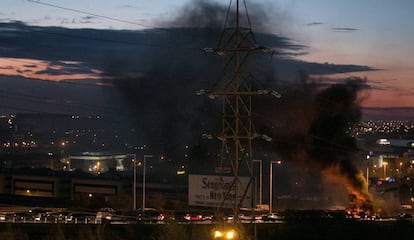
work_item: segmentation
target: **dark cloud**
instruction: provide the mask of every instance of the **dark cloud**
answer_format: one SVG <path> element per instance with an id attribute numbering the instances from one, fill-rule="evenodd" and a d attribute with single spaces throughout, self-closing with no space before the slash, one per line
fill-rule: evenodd
<path id="1" fill-rule="evenodd" d="M 12 66 L 3 66 L 5 67 L 1 66 L 0 65 L 0 69 L 14 69 L 14 67 Z"/>
<path id="2" fill-rule="evenodd" d="M 321 22 L 311 22 L 304 25 L 309 26 L 323 25 L 325 23 Z"/>
<path id="3" fill-rule="evenodd" d="M 16 70 L 16 72 L 21 73 L 33 72 L 33 71 L 29 69 L 22 70 L 18 69 L 20 70 Z"/>
<path id="4" fill-rule="evenodd" d="M 79 61 L 95 68 L 103 69 L 109 59 L 118 59 L 122 61 L 129 61 L 126 65 L 134 61 L 134 71 L 146 72 L 150 62 L 164 56 L 174 56 L 177 62 L 182 56 L 189 54 L 201 61 L 206 61 L 202 49 L 206 47 L 214 47 L 217 43 L 217 39 L 222 29 L 204 28 L 181 28 L 153 29 L 138 31 L 125 31 L 82 29 L 68 29 L 56 27 L 41 27 L 27 26 L 20 22 L 0 23 L 2 40 L 0 42 L 0 47 L 9 49 L 0 54 L 5 57 L 30 58 L 52 61 L 56 60 Z M 276 54 L 272 64 L 283 64 L 289 69 L 290 75 L 299 69 L 304 69 L 310 74 L 317 74 L 374 70 L 368 66 L 323 64 L 313 63 L 294 60 L 288 57 L 306 53 L 306 46 L 296 43 L 291 39 L 279 35 L 262 33 L 255 36 L 260 44 L 276 50 Z M 127 71 L 133 71 L 130 67 Z"/>
<path id="5" fill-rule="evenodd" d="M 39 74 L 60 75 L 63 74 L 94 74 L 94 71 L 90 67 L 83 63 L 67 63 L 60 61 L 54 61 L 49 63 L 46 69 L 46 70 L 37 71 L 36 73 Z"/>
<path id="6" fill-rule="evenodd" d="M 23 65 L 24 67 L 31 68 L 37 68 L 38 66 L 39 65 L 31 64 L 27 64 Z"/>
<path id="7" fill-rule="evenodd" d="M 89 20 L 94 19 L 97 17 L 93 16 L 86 16 L 81 18 L 84 20 Z"/>
<path id="8" fill-rule="evenodd" d="M 335 27 L 330 29 L 336 31 L 341 32 L 350 32 L 357 31 L 360 29 L 345 27 Z"/>
<path id="9" fill-rule="evenodd" d="M 361 90 L 368 90 L 373 89 L 371 81 L 369 85 L 366 78 L 355 77 L 337 78 L 335 78 L 327 76 L 325 77 L 321 77 L 315 78 L 314 77 L 313 82 L 315 82 L 322 86 L 329 86 L 338 84 L 342 84 L 345 82 L 352 80 L 358 83 Z"/>
<path id="10" fill-rule="evenodd" d="M 387 91 L 389 95 L 392 94 L 396 94 L 400 96 L 410 96 L 414 94 L 414 88 L 408 88 L 395 83 L 399 80 L 395 79 L 383 79 L 379 80 L 371 80 L 370 82 L 371 88 L 376 90 L 383 91 Z"/>
<path id="11" fill-rule="evenodd" d="M 8 18 L 0 18 L 0 22 L 8 22 L 13 20 L 14 19 Z"/>

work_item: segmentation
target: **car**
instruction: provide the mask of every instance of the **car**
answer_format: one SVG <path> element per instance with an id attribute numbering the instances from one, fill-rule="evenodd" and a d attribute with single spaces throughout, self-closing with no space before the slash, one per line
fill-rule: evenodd
<path id="1" fill-rule="evenodd" d="M 163 223 L 167 221 L 171 221 L 175 220 L 175 216 L 168 212 L 154 209 L 146 209 L 144 212 L 140 211 L 138 211 L 137 216 L 137 221 L 149 223 Z"/>
<path id="2" fill-rule="evenodd" d="M 68 222 L 75 223 L 86 223 L 84 224 L 90 223 L 94 223 L 96 218 L 96 214 L 95 213 L 83 212 L 75 212 L 67 215 L 66 221 Z"/>
<path id="3" fill-rule="evenodd" d="M 203 221 L 203 215 L 199 214 L 187 214 L 184 216 L 184 220 L 185 218 L 186 220 L 191 222 L 196 221 Z"/>
<path id="4" fill-rule="evenodd" d="M 105 211 L 98 211 L 95 217 L 96 223 L 106 223 L 118 221 L 124 221 L 128 219 L 128 217 L 118 214 L 114 211 L 109 212 Z"/>
<path id="5" fill-rule="evenodd" d="M 45 214 L 50 211 L 45 210 L 47 209 L 39 208 L 32 208 L 28 210 L 28 214 L 29 213 L 33 215 L 41 214 Z"/>
<path id="6" fill-rule="evenodd" d="M 40 222 L 38 221 L 47 221 L 47 220 L 46 216 L 51 212 L 47 210 L 42 208 L 36 207 L 38 208 L 33 208 L 28 210 L 27 212 L 33 217 L 34 221 Z"/>
<path id="7" fill-rule="evenodd" d="M 248 213 L 240 213 L 239 215 L 239 219 L 243 222 L 249 222 L 254 221 L 254 219 L 252 215 Z"/>
<path id="8" fill-rule="evenodd" d="M 58 211 L 56 212 L 50 212 L 46 214 L 45 218 L 46 218 L 48 222 L 59 223 L 66 223 L 71 221 L 71 215 L 70 217 L 71 212 L 69 211 Z"/>
<path id="9" fill-rule="evenodd" d="M 188 219 L 188 213 L 183 211 L 177 211 L 175 212 L 174 213 L 174 218 L 176 222 L 181 223 L 188 223 L 187 217 Z"/>
<path id="10" fill-rule="evenodd" d="M 17 212 L 13 214 L 13 221 L 19 222 L 23 222 L 34 221 L 34 217 L 30 214 L 27 212 Z"/>
<path id="11" fill-rule="evenodd" d="M 275 212 L 271 212 L 262 216 L 262 220 L 266 222 L 271 222 L 282 221 L 283 219 L 283 217 L 279 214 Z"/>
<path id="12" fill-rule="evenodd" d="M 153 223 L 157 222 L 158 214 L 160 213 L 153 211 L 148 211 L 144 212 L 138 212 L 136 220 L 140 222 Z"/>
<path id="13" fill-rule="evenodd" d="M 11 213 L 2 213 L 4 214 L 0 214 L 0 221 L 3 222 L 8 222 L 13 220 L 13 215 L 15 214 Z"/>
<path id="14" fill-rule="evenodd" d="M 215 217 L 214 214 L 210 213 L 207 213 L 203 215 L 203 221 L 206 221 L 211 222 L 215 221 Z"/>
<path id="15" fill-rule="evenodd" d="M 402 221 L 411 221 L 413 220 L 413 216 L 409 213 L 406 212 L 399 214 L 398 219 Z"/>

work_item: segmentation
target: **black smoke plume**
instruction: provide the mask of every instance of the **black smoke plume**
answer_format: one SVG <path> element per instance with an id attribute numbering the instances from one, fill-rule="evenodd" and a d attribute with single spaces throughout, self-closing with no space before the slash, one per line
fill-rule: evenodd
<path id="1" fill-rule="evenodd" d="M 256 119 L 262 131 L 272 132 L 272 137 L 275 141 L 268 147 L 272 148 L 286 160 L 301 168 L 307 169 L 320 174 L 322 178 L 327 176 L 335 178 L 346 186 L 350 195 L 354 196 L 354 205 L 372 210 L 372 202 L 367 190 L 366 182 L 355 165 L 356 156 L 359 151 L 355 138 L 349 134 L 349 129 L 361 120 L 361 111 L 360 107 L 361 93 L 366 87 L 365 80 L 358 78 L 351 78 L 332 85 L 322 85 L 314 82 L 310 82 L 306 75 L 302 75 L 301 81 L 283 88 L 283 97 L 280 102 L 268 104 L 261 101 L 260 114 L 266 113 L 266 118 L 263 122 L 261 115 Z M 272 124 L 268 124 L 270 117 Z"/>
<path id="2" fill-rule="evenodd" d="M 130 105 L 130 109 L 135 112 L 135 120 L 143 140 L 153 146 L 155 151 L 164 152 L 168 158 L 179 160 L 183 155 L 181 151 L 186 143 L 192 146 L 192 160 L 200 170 L 220 153 L 219 146 L 201 140 L 202 133 L 216 133 L 220 131 L 220 104 L 205 97 L 196 97 L 195 92 L 201 89 L 209 89 L 219 78 L 223 65 L 222 58 L 204 55 L 202 48 L 216 46 L 224 19 L 226 8 L 220 5 L 203 1 L 197 1 L 194 5 L 189 6 L 175 19 L 161 25 L 165 28 L 148 30 L 144 33 L 146 39 L 151 39 L 151 46 L 141 50 L 137 56 L 129 59 L 113 56 L 108 63 L 105 74 L 112 77 L 116 86 Z M 258 58 L 253 67 L 253 74 L 262 82 L 255 87 L 274 88 L 284 96 L 280 99 L 265 97 L 254 101 L 254 120 L 257 132 L 271 135 L 274 141 L 270 144 L 255 143 L 255 150 L 279 154 L 285 160 L 307 168 L 311 168 L 316 172 L 336 171 L 344 180 L 350 192 L 359 193 L 369 199 L 363 191 L 364 184 L 352 162 L 358 150 L 355 140 L 347 134 L 348 127 L 360 120 L 361 115 L 358 94 L 366 85 L 362 79 L 349 79 L 344 82 L 331 85 L 310 82 L 306 74 L 330 74 L 335 68 L 340 72 L 364 71 L 373 69 L 363 66 L 306 63 L 292 59 L 297 54 L 302 54 L 306 47 L 296 44 L 287 38 L 275 35 L 259 33 L 255 35 L 259 43 L 278 50 L 279 54 L 272 60 L 268 58 Z M 264 9 L 256 5 L 250 16 L 253 23 L 260 21 L 267 22 L 260 25 L 263 30 L 268 23 Z M 298 69 L 303 69 L 298 82 L 292 80 Z"/>
<path id="3" fill-rule="evenodd" d="M 227 10 L 226 6 L 206 1 L 196 1 L 184 8 L 176 18 L 160 24 L 161 28 L 145 30 L 142 34 L 142 40 L 150 40 L 147 47 L 140 49 L 136 56 L 125 57 L 121 55 L 112 54 L 105 69 L 105 76 L 112 78 L 115 85 L 136 115 L 135 120 L 139 129 L 138 134 L 144 143 L 153 146 L 153 151 L 163 152 L 171 159 L 183 159 L 180 150 L 187 144 L 196 146 L 193 152 L 197 161 L 212 153 L 200 145 L 202 133 L 210 133 L 214 134 L 220 131 L 220 106 L 209 98 L 195 95 L 199 89 L 209 89 L 219 80 L 224 62 L 222 58 L 215 56 L 208 56 L 202 51 L 206 47 L 215 47 L 222 29 Z M 286 38 L 270 34 L 258 34 L 258 39 L 262 40 L 273 48 L 278 48 L 290 51 L 298 51 L 304 47 L 297 45 Z M 254 7 L 254 11 L 249 15 L 253 19 L 263 19 L 266 15 L 262 8 Z M 271 81 L 275 76 L 269 69 L 258 74 L 272 76 L 266 81 Z M 270 57 L 267 57 L 264 65 L 269 67 Z"/>

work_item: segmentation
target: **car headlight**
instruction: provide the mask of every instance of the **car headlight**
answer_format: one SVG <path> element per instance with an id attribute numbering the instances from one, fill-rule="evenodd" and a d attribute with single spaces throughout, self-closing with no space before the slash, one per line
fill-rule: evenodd
<path id="1" fill-rule="evenodd" d="M 229 230 L 231 231 L 227 231 L 225 234 L 225 238 L 228 239 L 234 239 L 236 236 L 236 232 L 233 230 Z"/>
<path id="2" fill-rule="evenodd" d="M 221 231 L 218 230 L 214 231 L 214 235 L 213 233 L 215 240 L 217 238 L 221 238 L 223 235 Z"/>
<path id="3" fill-rule="evenodd" d="M 229 239 L 227 240 L 235 239 L 237 235 L 236 231 L 233 229 L 228 229 L 226 230 L 215 230 L 213 233 L 214 240 L 215 239 Z"/>

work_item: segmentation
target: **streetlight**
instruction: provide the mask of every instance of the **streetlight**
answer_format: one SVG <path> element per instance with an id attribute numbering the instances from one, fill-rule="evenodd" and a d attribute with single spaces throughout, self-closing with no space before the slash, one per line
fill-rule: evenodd
<path id="1" fill-rule="evenodd" d="M 259 204 L 262 205 L 263 186 L 263 173 L 262 160 L 251 160 L 254 162 L 259 162 L 260 171 L 259 174 L 260 177 L 259 182 Z"/>
<path id="2" fill-rule="evenodd" d="M 150 158 L 154 156 L 152 155 L 144 155 L 143 170 L 143 182 L 142 186 L 143 186 L 142 192 L 143 190 L 142 209 L 143 213 L 145 210 L 145 201 L 146 197 L 145 196 L 146 188 L 145 183 L 146 185 L 146 158 Z"/>
<path id="3" fill-rule="evenodd" d="M 131 154 L 132 157 L 133 155 L 132 163 L 133 161 L 133 211 L 137 210 L 136 209 L 136 154 Z"/>
<path id="4" fill-rule="evenodd" d="M 270 164 L 270 179 L 269 186 L 270 190 L 269 205 L 269 212 L 272 212 L 273 198 L 273 164 L 277 164 L 279 165 L 283 162 L 280 160 L 276 160 L 278 161 L 271 161 Z"/>

